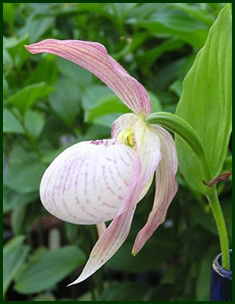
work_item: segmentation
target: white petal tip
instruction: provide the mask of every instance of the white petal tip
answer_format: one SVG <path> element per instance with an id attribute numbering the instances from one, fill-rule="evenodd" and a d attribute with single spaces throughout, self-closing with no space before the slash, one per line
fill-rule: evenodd
<path id="1" fill-rule="evenodd" d="M 75 285 L 81 282 L 82 281 L 75 280 L 75 281 L 67 285 L 66 287 L 71 287 L 69 286 Z"/>

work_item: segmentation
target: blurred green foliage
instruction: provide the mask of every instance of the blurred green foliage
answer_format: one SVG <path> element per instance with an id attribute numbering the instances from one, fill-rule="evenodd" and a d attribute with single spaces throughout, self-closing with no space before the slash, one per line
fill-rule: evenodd
<path id="1" fill-rule="evenodd" d="M 3 3 L 4 34 L 3 41 L 3 71 L 4 191 L 3 203 L 4 219 L 4 288 L 5 300 L 12 301 L 66 301 L 71 300 L 90 301 L 95 299 L 99 301 L 132 301 L 136 300 L 147 301 L 163 300 L 168 301 L 208 300 L 211 262 L 220 249 L 215 224 L 208 205 L 203 197 L 189 188 L 179 171 L 177 177 L 180 188 L 169 210 L 166 222 L 162 225 L 136 257 L 131 257 L 131 249 L 135 236 L 146 220 L 153 200 L 153 187 L 138 206 L 130 235 L 122 247 L 108 263 L 92 277 L 83 283 L 67 288 L 67 284 L 73 281 L 80 272 L 97 238 L 95 227 L 78 226 L 62 222 L 49 215 L 41 205 L 38 192 L 41 177 L 48 164 L 66 147 L 80 141 L 110 137 L 110 125 L 119 115 L 129 111 L 107 87 L 89 73 L 69 62 L 51 55 L 31 56 L 23 46 L 46 38 L 69 39 L 79 39 L 99 42 L 105 45 L 109 53 L 146 87 L 152 100 L 154 111 L 160 110 L 174 112 L 181 93 L 182 81 L 193 62 L 195 55 L 204 43 L 210 27 L 225 3 L 148 3 L 144 4 L 130 3 L 44 3 Z M 222 204 L 231 240 L 231 182 L 219 186 Z M 231 155 L 226 160 L 224 169 L 229 170 L 231 166 Z"/>

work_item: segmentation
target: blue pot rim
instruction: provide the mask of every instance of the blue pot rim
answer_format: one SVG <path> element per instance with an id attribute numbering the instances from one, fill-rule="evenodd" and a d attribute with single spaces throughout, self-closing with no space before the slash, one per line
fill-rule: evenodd
<path id="1" fill-rule="evenodd" d="M 214 260 L 212 264 L 212 266 L 215 272 L 219 274 L 221 276 L 227 279 L 232 280 L 232 267 L 231 270 L 227 270 L 222 267 L 221 263 L 221 259 L 222 255 L 220 253 Z M 230 249 L 230 257 L 232 257 L 232 249 Z"/>

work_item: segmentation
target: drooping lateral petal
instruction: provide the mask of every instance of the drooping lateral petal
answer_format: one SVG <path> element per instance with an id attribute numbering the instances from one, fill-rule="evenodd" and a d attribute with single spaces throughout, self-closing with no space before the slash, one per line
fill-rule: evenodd
<path id="1" fill-rule="evenodd" d="M 133 249 L 133 253 L 134 255 L 138 253 L 160 224 L 164 222 L 166 215 L 167 210 L 169 206 L 177 191 L 178 187 L 175 177 L 177 170 L 178 166 L 177 155 L 174 142 L 171 136 L 167 131 L 160 127 L 156 126 L 157 133 L 160 138 L 161 144 L 162 159 L 156 171 L 156 189 L 154 203 L 153 208 L 144 227 L 140 230 L 136 238 Z"/>
<path id="2" fill-rule="evenodd" d="M 108 55 L 107 51 L 104 46 L 98 43 L 75 40 L 62 40 L 49 39 L 41 41 L 41 42 L 26 46 L 26 49 L 33 54 L 45 52 L 54 54 L 71 61 L 88 70 L 99 78 L 109 87 L 113 90 L 116 94 L 131 110 L 137 114 L 142 114 L 146 116 L 151 113 L 152 105 L 147 92 L 143 86 L 135 79 L 126 72 L 112 57 Z"/>
<path id="3" fill-rule="evenodd" d="M 145 123 L 143 119 L 133 114 L 124 114 L 114 121 L 112 128 L 112 137 L 117 140 L 121 132 L 126 129 L 133 129 L 135 140 L 135 144 L 139 151 L 140 155 L 141 162 L 142 168 L 142 175 L 143 179 L 145 174 L 146 175 L 144 180 L 142 181 L 145 186 L 142 191 L 139 201 L 144 197 L 150 186 L 153 178 L 153 174 L 161 158 L 160 145 L 160 139 L 156 133 L 155 128 Z"/>
<path id="4" fill-rule="evenodd" d="M 98 240 L 91 252 L 89 259 L 86 264 L 80 276 L 73 282 L 68 286 L 79 283 L 83 281 L 93 274 L 109 260 L 116 252 L 127 238 L 130 228 L 132 222 L 133 216 L 138 198 L 140 193 L 140 189 L 137 185 L 140 177 L 141 167 L 139 157 L 137 151 L 136 156 L 135 170 L 132 182 L 130 186 L 129 191 L 126 198 L 124 202 L 125 211 L 117 215 L 105 231 Z"/>
<path id="5" fill-rule="evenodd" d="M 161 146 L 160 139 L 153 126 L 146 124 L 147 123 L 140 118 L 137 121 L 134 126 L 135 141 L 136 145 L 139 150 L 142 168 L 141 174 L 141 178 L 142 182 L 146 184 L 150 179 L 154 173 L 162 157 L 160 146 Z"/>
<path id="6" fill-rule="evenodd" d="M 77 280 L 75 280 L 72 284 L 79 283 L 87 278 L 95 272 L 111 258 L 124 242 L 129 232 L 134 213 L 138 202 L 141 198 L 143 190 L 145 190 L 146 186 L 150 187 L 150 181 L 158 165 L 161 158 L 159 139 L 153 127 L 149 126 L 141 119 L 137 119 L 134 130 L 136 145 L 136 152 L 135 173 L 127 196 L 123 204 L 112 222 L 97 242 L 92 251 L 89 259 L 82 273 Z"/>
<path id="7" fill-rule="evenodd" d="M 41 200 L 45 208 L 52 214 L 58 218 L 65 221 L 77 224 L 95 224 L 113 219 L 116 215 L 128 192 L 131 184 L 134 170 L 135 158 L 135 150 L 125 145 L 119 143 L 114 139 L 83 142 L 74 145 L 62 152 L 51 164 L 44 173 L 40 186 L 40 194 Z"/>
<path id="8" fill-rule="evenodd" d="M 142 191 L 139 200 L 143 198 L 151 185 L 154 173 L 162 157 L 160 149 L 160 141 L 159 137 L 155 131 L 155 128 L 150 125 L 146 124 L 146 123 L 142 118 L 138 118 L 135 124 L 133 125 L 135 142 L 136 147 L 139 151 L 141 164 L 141 176 L 140 180 L 142 184 Z"/>
<path id="9" fill-rule="evenodd" d="M 161 159 L 160 144 L 160 138 L 156 132 L 155 127 L 147 124 L 142 118 L 137 116 L 133 114 L 128 114 L 121 115 L 121 116 L 113 122 L 112 127 L 112 139 L 118 140 L 119 135 L 123 130 L 131 128 L 134 134 L 135 144 L 140 153 L 140 157 L 142 168 L 142 175 L 145 174 L 149 177 L 144 181 L 146 182 L 150 179 L 153 174 L 151 173 L 153 168 L 150 168 L 150 166 L 154 166 L 156 168 L 158 163 Z M 152 161 L 155 160 L 157 165 L 153 165 Z"/>

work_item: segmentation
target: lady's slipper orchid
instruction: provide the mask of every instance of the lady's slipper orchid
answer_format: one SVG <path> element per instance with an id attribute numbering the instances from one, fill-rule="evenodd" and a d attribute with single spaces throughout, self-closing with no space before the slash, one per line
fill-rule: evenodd
<path id="1" fill-rule="evenodd" d="M 129 232 L 136 206 L 146 193 L 150 186 L 155 172 L 156 172 L 156 190 L 153 208 L 149 215 L 147 222 L 137 235 L 133 249 L 133 255 L 137 254 L 159 225 L 164 221 L 168 207 L 177 190 L 177 185 L 175 178 L 178 164 L 174 142 L 170 134 L 159 126 L 146 124 L 145 118 L 150 114 L 152 106 L 147 92 L 143 86 L 126 72 L 113 58 L 109 56 L 103 45 L 97 43 L 72 40 L 61 41 L 52 39 L 48 39 L 25 47 L 33 54 L 45 52 L 57 55 L 73 62 L 88 70 L 102 80 L 134 113 L 121 115 L 112 125 L 112 138 L 103 140 L 81 142 L 72 146 L 64 151 L 55 159 L 44 173 L 40 187 L 40 195 L 43 205 L 50 213 L 64 221 L 76 224 L 97 224 L 111 220 L 112 221 L 106 230 L 100 228 L 102 232 L 81 275 L 71 284 L 76 284 L 88 278 L 112 257 L 126 239 Z"/>

